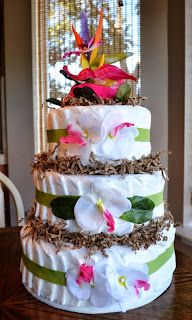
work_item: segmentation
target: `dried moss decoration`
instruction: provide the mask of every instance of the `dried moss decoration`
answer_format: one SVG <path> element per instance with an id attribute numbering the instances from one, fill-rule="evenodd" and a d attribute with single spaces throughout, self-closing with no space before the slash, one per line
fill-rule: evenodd
<path id="1" fill-rule="evenodd" d="M 114 100 L 110 99 L 102 99 L 102 98 L 95 95 L 95 99 L 90 101 L 91 100 L 88 100 L 84 97 L 75 98 L 68 96 L 67 96 L 61 100 L 61 104 L 60 102 L 61 107 L 74 106 L 81 106 L 100 105 L 120 105 L 118 106 L 125 105 L 130 105 L 134 106 L 140 104 L 138 105 L 142 105 L 142 102 L 148 99 L 145 97 L 138 96 L 136 97 L 130 97 L 126 100 L 122 102 L 121 102 L 117 99 Z"/>
<path id="2" fill-rule="evenodd" d="M 56 157 L 55 161 L 51 157 L 52 153 L 43 152 L 35 155 L 34 163 L 32 164 L 33 170 L 36 169 L 41 173 L 43 173 L 47 170 L 57 172 L 61 174 L 81 175 L 85 174 L 92 175 L 99 175 L 128 174 L 151 173 L 161 170 L 163 175 L 165 168 L 161 161 L 161 153 L 157 153 L 132 161 L 125 159 L 117 161 L 113 161 L 102 163 L 94 159 L 92 154 L 90 158 L 89 165 L 85 166 L 82 165 L 79 158 L 75 157 Z"/>
<path id="3" fill-rule="evenodd" d="M 24 229 L 24 234 L 23 238 L 30 237 L 36 241 L 43 240 L 47 241 L 53 244 L 57 249 L 64 248 L 78 249 L 84 246 L 87 250 L 87 255 L 90 256 L 99 251 L 106 256 L 106 249 L 111 247 L 114 245 L 127 246 L 136 251 L 142 248 L 146 249 L 150 247 L 149 246 L 154 244 L 158 241 L 167 241 L 167 237 L 163 235 L 163 230 L 169 230 L 170 226 L 174 223 L 173 217 L 168 210 L 163 217 L 156 218 L 151 220 L 146 226 L 142 225 L 136 225 L 132 233 L 123 235 L 124 236 L 111 235 L 103 233 L 92 235 L 86 234 L 82 232 L 69 232 L 64 229 L 66 225 L 65 223 L 58 223 L 52 224 L 49 222 L 43 222 L 41 219 L 34 216 L 34 210 Z"/>

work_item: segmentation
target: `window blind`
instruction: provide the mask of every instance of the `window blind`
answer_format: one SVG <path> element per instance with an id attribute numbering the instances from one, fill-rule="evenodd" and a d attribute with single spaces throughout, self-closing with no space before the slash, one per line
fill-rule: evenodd
<path id="1" fill-rule="evenodd" d="M 103 9 L 103 32 L 102 37 L 103 41 L 102 50 L 105 53 L 130 52 L 132 55 L 126 59 L 116 64 L 125 71 L 135 75 L 138 80 L 136 84 L 132 82 L 132 91 L 135 96 L 140 95 L 141 88 L 140 73 L 140 0 L 109 0 L 105 1 L 101 0 L 46 0 L 37 1 L 36 8 L 36 15 L 37 21 L 36 28 L 38 40 L 37 60 L 38 60 L 36 68 L 38 75 L 37 79 L 39 84 L 38 89 L 39 102 L 37 104 L 35 113 L 39 114 L 38 118 L 39 128 L 39 138 L 38 151 L 45 147 L 46 142 L 45 129 L 45 114 L 48 108 L 42 108 L 45 104 L 46 98 L 50 97 L 59 98 L 63 98 L 69 91 L 72 84 L 70 80 L 64 78 L 60 71 L 63 67 L 64 63 L 69 66 L 69 70 L 73 73 L 77 73 L 81 70 L 79 58 L 73 55 L 64 61 L 63 54 L 67 51 L 71 51 L 76 49 L 75 39 L 71 28 L 72 24 L 80 33 L 80 12 L 84 11 L 87 16 L 91 34 L 94 35 L 98 22 L 100 9 Z"/>

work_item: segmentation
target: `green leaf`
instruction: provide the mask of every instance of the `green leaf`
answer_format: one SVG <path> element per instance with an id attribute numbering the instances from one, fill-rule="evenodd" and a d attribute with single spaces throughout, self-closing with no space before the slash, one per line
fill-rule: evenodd
<path id="1" fill-rule="evenodd" d="M 79 198 L 78 196 L 59 196 L 52 200 L 50 204 L 52 209 L 53 214 L 59 218 L 61 218 L 65 220 L 70 220 L 75 219 L 74 216 L 74 208 L 76 203 Z"/>
<path id="2" fill-rule="evenodd" d="M 61 101 L 55 98 L 51 97 L 52 98 L 46 99 L 46 102 L 49 102 L 56 105 L 61 106 Z"/>
<path id="3" fill-rule="evenodd" d="M 117 53 L 105 55 L 105 58 L 104 63 L 106 64 L 110 64 L 120 61 L 129 57 L 133 55 L 134 54 L 130 52 L 124 53 L 125 52 L 121 52 Z"/>
<path id="4" fill-rule="evenodd" d="M 131 210 L 125 212 L 119 217 L 123 220 L 139 224 L 144 223 L 148 221 L 152 218 L 153 212 L 154 206 L 155 208 L 155 203 L 150 199 L 146 197 L 135 196 L 128 199 L 131 201 L 132 206 Z"/>
<path id="5" fill-rule="evenodd" d="M 129 84 L 127 83 L 123 83 L 119 88 L 117 92 L 116 97 L 119 101 L 123 102 L 127 100 L 128 100 L 129 97 L 131 92 L 131 88 Z"/>
<path id="6" fill-rule="evenodd" d="M 146 197 L 139 196 L 135 196 L 128 199 L 131 201 L 132 207 L 133 208 L 137 208 L 145 210 L 153 210 L 155 206 L 155 204 L 150 198 Z"/>
<path id="7" fill-rule="evenodd" d="M 120 53 L 109 54 L 105 54 L 104 57 L 104 64 L 112 64 L 116 62 L 120 61 L 129 57 L 133 55 L 133 53 L 129 52 L 126 53 L 122 52 L 118 52 Z M 100 59 L 101 56 L 100 56 L 95 59 L 94 64 L 92 67 L 94 69 L 98 67 Z"/>
<path id="8" fill-rule="evenodd" d="M 153 211 L 148 211 L 141 209 L 135 208 L 134 210 L 134 208 L 128 211 L 123 213 L 124 214 L 120 216 L 120 219 L 134 223 L 139 224 L 144 223 L 148 221 L 152 218 L 152 215 Z"/>

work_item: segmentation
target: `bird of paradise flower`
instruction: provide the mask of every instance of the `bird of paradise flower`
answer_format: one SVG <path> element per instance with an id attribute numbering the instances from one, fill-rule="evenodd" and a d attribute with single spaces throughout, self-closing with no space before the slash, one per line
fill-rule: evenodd
<path id="1" fill-rule="evenodd" d="M 81 57 L 80 58 L 82 69 L 77 75 L 70 73 L 67 65 L 64 65 L 63 70 L 60 71 L 66 78 L 74 81 L 76 83 L 72 87 L 67 97 L 79 97 L 83 96 L 89 100 L 95 100 L 96 97 L 104 99 L 118 99 L 121 101 L 128 98 L 130 93 L 130 85 L 125 81 L 130 80 L 134 81 L 138 80 L 134 76 L 129 74 L 112 64 L 128 57 L 131 53 L 125 53 L 121 52 L 107 55 L 103 53 L 99 55 L 99 48 L 103 42 L 101 39 L 102 35 L 103 11 L 100 11 L 99 21 L 95 36 L 91 37 L 88 26 L 87 18 L 84 12 L 81 13 L 81 36 L 72 25 L 72 30 L 74 34 L 78 50 L 66 52 L 63 57 L 65 59 L 74 54 Z M 57 100 L 55 104 L 60 104 Z M 50 98 L 47 101 L 51 102 Z"/>

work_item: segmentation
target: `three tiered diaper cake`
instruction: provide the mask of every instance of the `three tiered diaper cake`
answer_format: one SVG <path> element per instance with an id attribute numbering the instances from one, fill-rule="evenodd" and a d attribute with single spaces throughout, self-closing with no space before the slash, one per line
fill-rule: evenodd
<path id="1" fill-rule="evenodd" d="M 60 73 L 75 82 L 67 96 L 61 101 L 50 99 L 49 101 L 59 104 L 60 108 L 52 108 L 47 117 L 47 129 L 48 151 L 36 155 L 33 165 L 33 176 L 36 195 L 35 205 L 31 210 L 26 222 L 21 231 L 22 253 L 21 269 L 23 284 L 30 293 L 39 300 L 57 308 L 82 313 L 103 313 L 123 311 L 139 307 L 154 300 L 166 290 L 171 283 L 175 267 L 174 240 L 175 231 L 172 217 L 164 205 L 163 194 L 166 175 L 158 154 L 151 154 L 150 135 L 151 114 L 147 109 L 137 104 L 131 96 L 129 81 L 137 81 L 134 77 L 112 64 L 128 56 L 124 53 L 107 55 L 98 53 L 101 42 L 103 12 L 101 11 L 98 25 L 95 36 L 91 38 L 88 30 L 86 16 L 82 13 L 82 31 L 80 36 L 73 27 L 78 50 L 64 53 L 65 60 L 73 53 L 80 57 L 82 71 L 77 75 L 71 74 L 66 65 Z"/>

